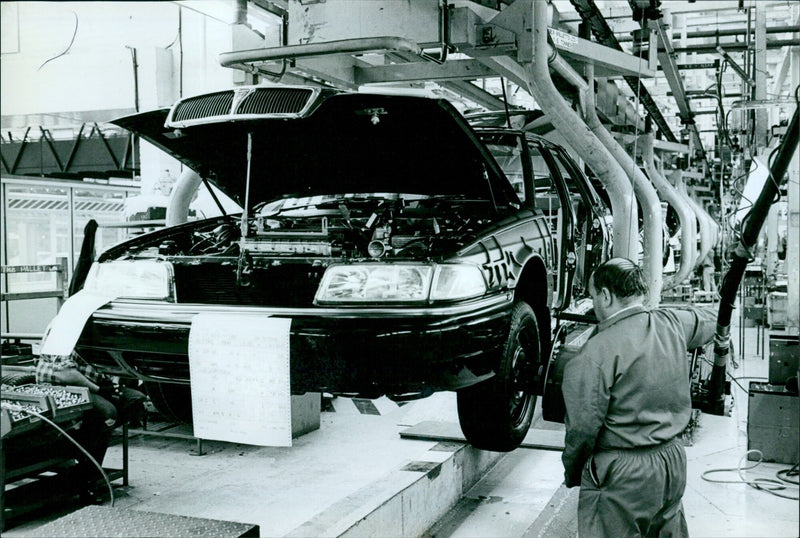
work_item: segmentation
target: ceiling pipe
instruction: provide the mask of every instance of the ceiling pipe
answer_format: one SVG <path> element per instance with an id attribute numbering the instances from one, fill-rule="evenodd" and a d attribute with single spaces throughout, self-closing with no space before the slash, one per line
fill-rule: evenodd
<path id="1" fill-rule="evenodd" d="M 664 289 L 669 289 L 681 283 L 689 277 L 693 268 L 696 255 L 696 217 L 692 209 L 679 193 L 661 174 L 655 167 L 653 145 L 654 147 L 654 135 L 652 131 L 640 137 L 643 164 L 649 176 L 662 198 L 672 206 L 678 215 L 680 227 L 681 260 L 678 268 L 672 276 L 664 281 Z"/>
<path id="2" fill-rule="evenodd" d="M 653 186 L 630 155 L 625 151 L 598 118 L 594 104 L 594 64 L 586 63 L 585 70 L 590 90 L 587 94 L 584 115 L 587 125 L 620 164 L 632 184 L 636 198 L 642 208 L 643 226 L 643 267 L 648 283 L 648 291 L 647 306 L 654 307 L 658 306 L 662 289 L 663 273 L 663 247 L 662 212 L 661 203 Z"/>
<path id="3" fill-rule="evenodd" d="M 186 168 L 179 177 L 171 194 L 168 205 L 166 210 L 165 223 L 167 227 L 184 223 L 188 221 L 188 213 L 191 202 L 201 183 L 201 177 L 196 173 L 190 169 Z"/>
<path id="4" fill-rule="evenodd" d="M 694 232 L 693 250 L 693 254 L 692 258 L 688 260 L 690 270 L 698 267 L 700 262 L 699 256 L 700 252 L 698 245 L 700 238 L 700 219 L 696 214 L 693 206 L 690 201 L 685 189 L 681 184 L 682 182 L 678 173 L 672 174 L 672 180 L 665 174 L 663 160 L 659 164 L 659 174 L 666 179 L 673 187 L 690 211 L 692 216 L 691 221 Z"/>
<path id="5" fill-rule="evenodd" d="M 706 37 L 729 36 L 737 36 L 744 35 L 749 32 L 745 27 L 736 28 L 707 30 L 703 30 L 688 32 L 685 34 L 687 39 Z M 797 31 L 796 26 L 786 25 L 767 27 L 766 34 L 783 33 L 793 33 Z M 629 42 L 634 40 L 634 34 L 637 32 L 635 31 L 630 35 L 624 35 L 617 38 L 618 42 Z M 675 14 L 674 8 L 670 10 Z M 608 20 L 610 17 L 606 17 Z"/>
<path id="6" fill-rule="evenodd" d="M 692 198 L 687 191 L 685 183 L 681 179 L 678 188 L 682 193 L 696 215 L 698 221 L 700 240 L 700 246 L 697 258 L 695 262 L 695 268 L 699 267 L 702 262 L 713 247 L 711 226 L 709 220 L 708 215 L 702 208 L 698 202 Z"/>
<path id="7" fill-rule="evenodd" d="M 442 62 L 441 58 L 436 58 L 428 54 L 415 42 L 407 38 L 390 36 L 360 38 L 266 48 L 253 49 L 220 53 L 219 58 L 221 66 L 239 69 L 247 71 L 251 70 L 250 63 L 276 61 L 335 54 L 347 54 L 386 51 L 411 53 L 424 59 L 438 63 Z"/>
<path id="8" fill-rule="evenodd" d="M 526 66 L 526 77 L 529 89 L 535 100 L 551 120 L 552 124 L 597 176 L 607 191 L 610 199 L 613 218 L 613 252 L 615 256 L 631 258 L 635 257 L 637 236 L 636 203 L 632 186 L 621 166 L 566 101 L 556 88 L 551 78 L 548 60 L 547 25 L 547 3 L 537 1 L 533 3 L 533 61 Z"/>

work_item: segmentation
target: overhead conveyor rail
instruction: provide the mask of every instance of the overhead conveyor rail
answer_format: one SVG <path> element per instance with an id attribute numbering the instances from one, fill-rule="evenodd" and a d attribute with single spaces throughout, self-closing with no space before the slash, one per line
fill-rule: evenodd
<path id="1" fill-rule="evenodd" d="M 572 4 L 583 20 L 589 23 L 593 34 L 599 42 L 607 46 L 619 50 L 623 50 L 613 32 L 595 4 L 593 0 L 571 0 Z M 649 93 L 646 88 L 642 87 L 637 77 L 624 76 L 626 82 L 645 108 L 663 136 L 670 142 L 678 141 L 662 114 L 657 104 Z"/>

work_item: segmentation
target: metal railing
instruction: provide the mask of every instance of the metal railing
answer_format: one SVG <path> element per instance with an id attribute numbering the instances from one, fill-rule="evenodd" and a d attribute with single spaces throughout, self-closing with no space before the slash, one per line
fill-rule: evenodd
<path id="1" fill-rule="evenodd" d="M 59 310 L 68 296 L 69 288 L 69 266 L 67 257 L 58 257 L 55 264 L 35 265 L 17 265 L 0 267 L 0 274 L 6 275 L 11 274 L 36 273 L 56 273 L 56 288 L 51 290 L 9 293 L 5 292 L 0 293 L 0 301 L 28 300 L 32 299 L 53 298 L 57 299 Z M 8 333 L 4 331 L 2 337 L 16 339 L 40 339 L 43 335 L 32 333 Z"/>

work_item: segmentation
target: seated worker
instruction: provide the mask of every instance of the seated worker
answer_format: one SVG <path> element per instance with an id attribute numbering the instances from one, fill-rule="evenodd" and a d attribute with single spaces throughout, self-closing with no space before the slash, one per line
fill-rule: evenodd
<path id="1" fill-rule="evenodd" d="M 35 368 L 36 382 L 57 385 L 81 386 L 89 388 L 93 407 L 83 414 L 75 439 L 101 466 L 107 449 L 112 431 L 117 426 L 143 414 L 145 395 L 134 389 L 116 386 L 109 377 L 99 372 L 73 351 L 70 355 L 40 355 Z M 94 497 L 93 486 L 100 478 L 98 469 L 82 456 L 76 469 L 76 480 L 80 494 L 85 497 Z"/>

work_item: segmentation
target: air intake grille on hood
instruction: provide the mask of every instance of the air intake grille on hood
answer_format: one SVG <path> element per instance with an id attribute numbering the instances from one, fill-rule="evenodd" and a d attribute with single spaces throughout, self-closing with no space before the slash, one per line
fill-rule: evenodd
<path id="1" fill-rule="evenodd" d="M 224 91 L 221 92 L 189 98 L 178 103 L 172 113 L 172 121 L 180 121 L 195 120 L 215 116 L 230 115 L 234 97 L 234 91 Z"/>
<path id="2" fill-rule="evenodd" d="M 269 88 L 245 88 L 238 90 L 218 92 L 186 99 L 176 104 L 169 120 L 170 123 L 190 122 L 211 118 L 227 117 L 231 119 L 243 115 L 301 114 L 314 97 L 314 90 L 306 88 Z"/>
<path id="3" fill-rule="evenodd" d="M 235 114 L 299 114 L 306 106 L 313 93 L 311 89 L 289 88 L 260 88 L 255 91 L 243 99 Z"/>

